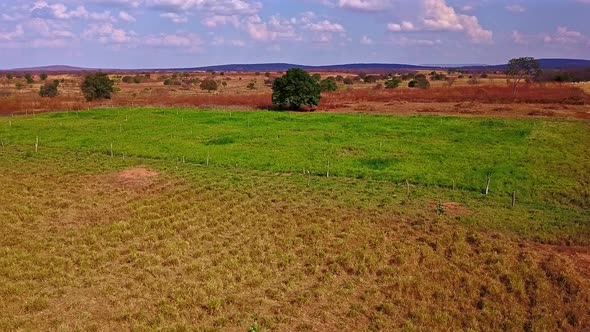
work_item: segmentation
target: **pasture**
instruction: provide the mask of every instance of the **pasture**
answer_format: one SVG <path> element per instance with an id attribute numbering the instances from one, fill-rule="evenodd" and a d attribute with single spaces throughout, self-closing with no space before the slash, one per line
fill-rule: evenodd
<path id="1" fill-rule="evenodd" d="M 590 294 L 588 248 L 590 236 L 590 123 L 572 120 L 434 116 L 393 117 L 384 115 L 274 112 L 215 111 L 180 108 L 114 108 L 0 118 L 0 298 L 0 329 L 131 330 L 238 330 L 342 330 L 353 326 L 360 330 L 577 330 L 590 325 Z"/>

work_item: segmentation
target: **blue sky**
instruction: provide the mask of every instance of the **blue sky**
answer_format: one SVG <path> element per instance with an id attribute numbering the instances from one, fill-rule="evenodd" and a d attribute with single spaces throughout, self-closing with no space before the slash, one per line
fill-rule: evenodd
<path id="1" fill-rule="evenodd" d="M 87 67 L 130 68 L 181 67 L 235 63 L 286 62 L 315 65 L 357 62 L 377 62 L 427 64 L 503 63 L 515 56 L 590 58 L 590 0 L 485 0 L 481 1 L 457 0 L 188 0 L 56 0 L 28 1 L 3 0 L 0 4 L 0 69 L 55 64 L 64 64 Z"/>

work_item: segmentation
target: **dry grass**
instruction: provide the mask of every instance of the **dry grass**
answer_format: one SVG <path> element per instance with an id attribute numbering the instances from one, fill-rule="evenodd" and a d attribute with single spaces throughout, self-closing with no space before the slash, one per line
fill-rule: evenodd
<path id="1" fill-rule="evenodd" d="M 29 157 L 17 148 L 0 150 L 3 173 L 0 182 L 0 330 L 159 330 L 246 331 L 255 321 L 264 330 L 319 331 L 378 330 L 581 330 L 590 324 L 588 276 L 581 275 L 567 257 L 542 251 L 527 243 L 508 236 L 472 230 L 457 222 L 458 216 L 436 214 L 430 200 L 404 198 L 404 186 L 346 179 L 317 179 L 307 188 L 305 178 L 244 170 L 169 164 L 161 162 L 54 151 Z M 118 181 L 122 174 L 140 174 L 151 173 L 150 183 L 139 186 Z M 136 165 L 147 167 L 139 173 Z M 366 202 L 359 207 L 357 198 Z"/>
<path id="2" fill-rule="evenodd" d="M 170 73 L 152 73 L 150 78 L 144 80 L 141 84 L 117 82 L 116 86 L 119 91 L 115 95 L 113 100 L 88 103 L 84 101 L 79 89 L 82 77 L 73 75 L 64 75 L 52 77 L 48 79 L 63 79 L 64 83 L 60 84 L 60 97 L 52 99 L 39 97 L 38 93 L 41 82 L 23 86 L 20 90 L 14 88 L 17 81 L 22 84 L 24 80 L 0 78 L 0 115 L 20 114 L 34 112 L 77 110 L 103 106 L 109 107 L 120 106 L 159 106 L 258 109 L 271 107 L 271 88 L 263 83 L 268 79 L 263 75 L 256 75 L 252 73 L 229 73 L 215 76 L 216 81 L 226 84 L 214 93 L 208 93 L 199 89 L 198 85 L 180 86 L 163 86 L 164 79 L 170 77 Z M 432 82 L 432 89 L 424 90 L 407 88 L 407 81 L 397 90 L 374 90 L 375 83 L 357 83 L 351 86 L 340 85 L 340 91 L 324 94 L 318 110 L 333 111 L 344 110 L 387 111 L 387 104 L 403 102 L 420 103 L 432 103 L 427 108 L 438 109 L 439 103 L 459 103 L 472 102 L 491 104 L 522 104 L 526 103 L 543 104 L 584 105 L 590 101 L 588 94 L 584 93 L 585 85 L 530 85 L 522 86 L 515 97 L 510 87 L 506 86 L 504 77 L 499 76 L 493 79 L 483 80 L 476 86 L 466 84 L 466 79 L 461 79 L 452 87 L 446 87 L 443 81 Z M 203 80 L 211 75 L 206 73 L 191 73 L 186 79 L 196 79 Z M 257 89 L 251 90 L 246 87 L 250 82 L 254 82 Z M 321 73 L 324 78 L 337 73 Z M 279 73 L 272 73 L 270 77 L 278 77 Z"/>
<path id="3" fill-rule="evenodd" d="M 383 90 L 357 89 L 336 92 L 324 95 L 320 108 L 325 109 L 338 109 L 349 103 L 378 102 L 382 103 L 407 101 L 416 102 L 430 102 L 434 103 L 451 102 L 510 103 L 558 103 L 579 105 L 590 102 L 590 97 L 581 90 L 572 86 L 525 86 L 518 89 L 515 97 L 510 87 L 488 86 L 468 87 L 434 88 L 424 90 L 420 89 L 405 89 Z"/>

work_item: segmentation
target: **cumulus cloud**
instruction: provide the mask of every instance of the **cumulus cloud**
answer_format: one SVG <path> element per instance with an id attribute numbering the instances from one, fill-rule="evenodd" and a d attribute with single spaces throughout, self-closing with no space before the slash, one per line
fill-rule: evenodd
<path id="1" fill-rule="evenodd" d="M 214 16 L 209 16 L 204 18 L 201 22 L 201 23 L 207 27 L 212 28 L 219 26 L 224 25 L 230 24 L 238 28 L 240 19 L 237 15 L 228 16 L 212 15 Z"/>
<path id="2" fill-rule="evenodd" d="M 343 26 L 337 23 L 334 23 L 327 20 L 325 20 L 315 23 L 309 23 L 304 27 L 307 29 L 313 31 L 319 32 L 340 33 L 345 32 L 345 30 Z"/>
<path id="3" fill-rule="evenodd" d="M 4 32 L 0 31 L 0 41 L 10 41 L 15 39 L 24 35 L 24 30 L 22 26 L 23 25 L 17 25 L 14 31 Z"/>
<path id="4" fill-rule="evenodd" d="M 484 29 L 480 24 L 477 17 L 463 14 L 458 14 L 453 7 L 447 5 L 446 0 L 423 0 L 424 11 L 424 15 L 421 21 L 421 27 L 416 27 L 411 21 L 405 21 L 401 23 L 390 23 L 386 26 L 389 31 L 396 32 L 427 31 L 464 31 L 473 43 L 491 43 L 493 35 L 492 31 Z"/>
<path id="5" fill-rule="evenodd" d="M 160 17 L 168 19 L 177 24 L 186 23 L 188 22 L 188 18 L 186 16 L 171 12 L 166 12 L 168 13 L 162 13 L 161 12 Z"/>
<path id="6" fill-rule="evenodd" d="M 388 7 L 392 0 L 339 0 L 338 5 L 339 7 L 348 9 L 364 11 L 378 11 Z"/>
<path id="7" fill-rule="evenodd" d="M 262 9 L 262 4 L 256 1 L 236 0 L 148 0 L 146 3 L 148 7 L 167 12 L 186 12 L 192 10 L 198 10 L 207 12 L 218 15 L 225 15 L 229 16 L 234 15 L 252 15 L 257 13 Z"/>
<path id="8" fill-rule="evenodd" d="M 277 16 L 271 17 L 269 21 L 265 23 L 258 15 L 254 15 L 247 18 L 241 25 L 243 29 L 247 32 L 252 39 L 263 42 L 271 42 L 279 40 L 295 40 L 299 38 L 299 36 L 296 31 L 295 27 L 296 19 L 284 20 Z"/>
<path id="9" fill-rule="evenodd" d="M 133 23 L 131 22 L 136 22 L 136 19 L 132 15 L 125 11 L 120 11 L 119 13 L 119 17 L 122 21 Z"/>
<path id="10" fill-rule="evenodd" d="M 543 39 L 547 43 L 554 43 L 566 45 L 568 44 L 573 45 L 581 45 L 586 47 L 590 46 L 590 38 L 580 32 L 570 30 L 566 27 L 562 26 L 558 27 L 555 33 L 545 35 Z"/>
<path id="11" fill-rule="evenodd" d="M 83 32 L 82 36 L 86 39 L 92 40 L 96 40 L 102 43 L 123 44 L 129 43 L 133 41 L 134 32 L 128 32 L 122 29 L 114 27 L 111 23 L 104 23 L 100 24 L 92 24 Z"/>
<path id="12" fill-rule="evenodd" d="M 195 35 L 164 34 L 160 34 L 156 35 L 150 35 L 144 38 L 143 43 L 150 46 L 161 47 L 178 47 L 192 49 L 196 49 L 201 43 L 199 38 Z"/>
<path id="13" fill-rule="evenodd" d="M 396 23 L 389 23 L 386 28 L 390 31 L 395 32 L 406 32 L 415 31 L 417 30 L 413 23 L 408 21 L 404 21 L 400 24 Z"/>

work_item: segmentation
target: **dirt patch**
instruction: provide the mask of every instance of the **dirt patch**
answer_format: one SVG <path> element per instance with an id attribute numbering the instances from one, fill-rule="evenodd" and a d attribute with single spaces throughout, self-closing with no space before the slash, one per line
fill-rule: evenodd
<path id="1" fill-rule="evenodd" d="M 145 186 L 151 184 L 155 178 L 160 174 L 155 171 L 149 170 L 144 167 L 138 167 L 121 171 L 116 174 L 116 180 L 121 184 L 128 186 Z"/>
<path id="2" fill-rule="evenodd" d="M 453 217 L 473 215 L 473 211 L 472 211 L 460 203 L 456 202 L 431 202 L 428 208 L 436 213 L 448 215 Z"/>

